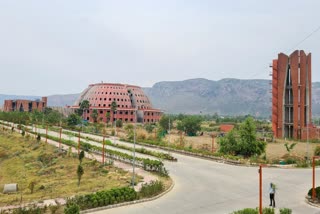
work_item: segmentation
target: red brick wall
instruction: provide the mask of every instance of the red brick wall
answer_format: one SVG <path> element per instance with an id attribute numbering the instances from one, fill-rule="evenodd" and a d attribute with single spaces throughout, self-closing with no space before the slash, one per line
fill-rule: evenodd
<path id="1" fill-rule="evenodd" d="M 35 111 L 33 110 L 43 111 L 46 106 L 47 108 L 47 98 L 43 96 L 42 101 L 21 100 L 5 100 L 4 105 L 4 111 L 7 112 L 16 111 L 20 111 L 20 107 L 22 106 L 24 112 L 25 111 L 30 111 L 28 110 Z M 29 109 L 29 104 L 31 105 L 31 109 Z M 13 103 L 15 103 L 15 106 L 13 106 Z"/>
<path id="2" fill-rule="evenodd" d="M 228 124 L 221 124 L 220 127 L 220 131 L 223 132 L 230 132 L 234 127 L 234 125 Z"/>

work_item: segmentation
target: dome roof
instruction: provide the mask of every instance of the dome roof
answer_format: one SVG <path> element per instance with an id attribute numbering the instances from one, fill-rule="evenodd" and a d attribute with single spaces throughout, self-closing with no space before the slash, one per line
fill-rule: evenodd
<path id="1" fill-rule="evenodd" d="M 148 97 L 144 93 L 141 87 L 137 86 L 121 84 L 107 83 L 99 83 L 97 84 L 92 84 L 86 89 L 82 93 L 74 105 L 78 107 L 83 100 L 88 100 L 90 104 L 90 108 L 110 108 L 113 101 L 117 102 L 118 108 L 131 109 L 137 108 L 140 109 L 153 109 Z"/>

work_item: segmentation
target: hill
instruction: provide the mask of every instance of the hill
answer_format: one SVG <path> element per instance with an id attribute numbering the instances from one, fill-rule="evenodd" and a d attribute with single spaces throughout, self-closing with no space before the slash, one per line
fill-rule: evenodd
<path id="1" fill-rule="evenodd" d="M 160 108 L 167 112 L 174 113 L 199 114 L 210 114 L 217 113 L 220 115 L 244 115 L 249 114 L 257 116 L 268 117 L 271 115 L 271 89 L 270 80 L 263 80 L 259 79 L 247 80 L 233 79 L 229 78 L 216 81 L 201 79 L 192 79 L 181 81 L 169 81 L 159 82 L 148 88 L 143 88 L 144 92 L 148 95 L 155 108 Z M 73 105 L 79 94 L 69 94 L 67 95 L 56 95 L 48 96 L 48 106 L 60 106 Z M 320 82 L 314 82 L 312 88 L 313 100 L 312 98 L 313 112 L 313 116 L 320 116 Z M 2 106 L 4 99 L 15 99 L 19 98 L 30 99 L 35 99 L 40 97 L 32 96 L 22 96 L 0 95 L 0 102 Z"/>

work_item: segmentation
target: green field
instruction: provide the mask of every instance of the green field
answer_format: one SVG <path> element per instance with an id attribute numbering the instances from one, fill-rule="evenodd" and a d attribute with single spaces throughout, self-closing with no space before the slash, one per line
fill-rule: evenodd
<path id="1" fill-rule="evenodd" d="M 129 186 L 131 179 L 131 174 L 118 168 L 111 166 L 102 166 L 99 162 L 88 159 L 84 159 L 82 165 L 84 169 L 84 174 L 82 177 L 80 186 L 77 185 L 77 175 L 76 171 L 79 163 L 78 156 L 61 152 L 56 148 L 43 142 L 38 143 L 36 140 L 25 137 L 15 133 L 7 132 L 0 130 L 0 207 L 41 200 L 53 198 L 67 197 L 79 194 L 84 194 L 94 192 L 100 190 L 106 190 L 115 187 L 120 187 Z M 7 195 L 2 193 L 4 184 L 17 183 L 20 191 L 16 194 Z M 34 191 L 31 195 L 30 185 L 31 181 L 35 183 L 34 187 Z"/>

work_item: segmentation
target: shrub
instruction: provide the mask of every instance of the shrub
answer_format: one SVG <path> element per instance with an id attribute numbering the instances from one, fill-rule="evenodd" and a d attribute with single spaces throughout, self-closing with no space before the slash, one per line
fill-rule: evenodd
<path id="1" fill-rule="evenodd" d="M 78 204 L 74 203 L 67 203 L 66 208 L 64 210 L 64 214 L 79 214 L 80 212 L 80 208 Z"/>
<path id="2" fill-rule="evenodd" d="M 233 212 L 232 214 L 257 214 L 259 213 L 258 208 L 255 209 L 251 208 L 245 208 L 245 209 Z M 262 213 L 265 214 L 274 214 L 275 212 L 273 208 L 263 208 Z"/>
<path id="3" fill-rule="evenodd" d="M 320 199 L 320 186 L 319 186 L 315 188 L 316 192 L 316 197 L 319 201 Z M 308 196 L 312 196 L 312 187 L 308 192 Z"/>
<path id="4" fill-rule="evenodd" d="M 152 133 L 153 129 L 154 131 L 155 126 L 153 124 L 147 123 L 149 124 L 146 124 L 144 128 L 145 128 L 145 129 L 148 133 Z"/>
<path id="5" fill-rule="evenodd" d="M 151 197 L 156 195 L 160 193 L 164 190 L 164 184 L 160 181 L 156 180 L 158 181 L 151 181 L 151 182 L 147 184 L 143 184 L 139 193 L 139 194 L 142 198 L 145 197 Z"/>
<path id="6" fill-rule="evenodd" d="M 67 206 L 68 208 L 68 204 L 74 204 L 78 205 L 81 210 L 89 209 L 119 203 L 123 202 L 136 200 L 138 197 L 137 192 L 132 188 L 128 187 L 124 187 L 122 188 L 114 188 L 110 190 L 96 192 L 96 193 L 89 194 L 80 196 L 76 196 L 73 198 L 68 198 L 67 201 Z"/>
<path id="7" fill-rule="evenodd" d="M 142 141 L 146 139 L 146 134 L 144 133 L 138 133 L 137 138 L 137 140 L 142 140 Z"/>
<path id="8" fill-rule="evenodd" d="M 121 128 L 122 128 L 123 124 L 122 120 L 117 120 L 116 123 L 116 127 Z"/>
<path id="9" fill-rule="evenodd" d="M 233 212 L 232 214 L 258 214 L 258 210 L 257 209 L 249 208 L 245 208 L 245 209 Z"/>
<path id="10" fill-rule="evenodd" d="M 134 126 L 132 124 L 128 124 L 123 128 L 127 131 L 129 131 L 134 129 Z"/>
<path id="11" fill-rule="evenodd" d="M 292 210 L 288 208 L 281 208 L 280 210 L 280 214 L 292 214 Z"/>
<path id="12" fill-rule="evenodd" d="M 320 156 L 320 146 L 318 146 L 315 148 L 314 155 L 316 156 Z"/>
<path id="13" fill-rule="evenodd" d="M 52 214 L 58 213 L 56 212 L 59 210 L 60 206 L 59 205 L 53 206 L 55 205 L 49 205 L 49 209 L 51 213 Z"/>

